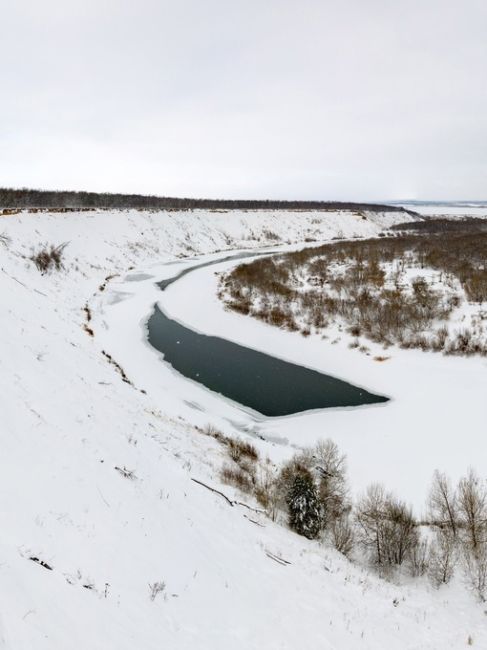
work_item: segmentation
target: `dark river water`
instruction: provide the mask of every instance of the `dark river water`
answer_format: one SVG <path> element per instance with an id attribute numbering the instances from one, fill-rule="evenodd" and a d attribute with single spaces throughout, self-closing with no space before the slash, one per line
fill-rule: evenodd
<path id="1" fill-rule="evenodd" d="M 218 337 L 201 334 L 190 329 L 170 318 L 156 306 L 148 322 L 148 337 L 150 344 L 164 354 L 164 360 L 182 375 L 203 385 L 213 391 L 233 400 L 266 416 L 283 416 L 313 409 L 356 406 L 386 402 L 389 398 L 374 394 L 334 377 L 271 356 Z M 229 260 L 252 256 L 256 257 L 255 253 L 235 255 L 194 266 L 167 280 L 162 281 L 159 285 L 161 291 L 184 275 L 196 269 Z"/>

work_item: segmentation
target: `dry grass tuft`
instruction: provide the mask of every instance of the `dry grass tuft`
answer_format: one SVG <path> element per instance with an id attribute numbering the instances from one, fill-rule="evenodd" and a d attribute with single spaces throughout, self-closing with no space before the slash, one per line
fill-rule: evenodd
<path id="1" fill-rule="evenodd" d="M 59 271 L 64 267 L 62 262 L 64 250 L 68 243 L 64 243 L 57 246 L 51 245 L 45 245 L 36 253 L 31 256 L 30 259 L 41 273 L 44 274 L 51 270 L 55 270 Z"/>

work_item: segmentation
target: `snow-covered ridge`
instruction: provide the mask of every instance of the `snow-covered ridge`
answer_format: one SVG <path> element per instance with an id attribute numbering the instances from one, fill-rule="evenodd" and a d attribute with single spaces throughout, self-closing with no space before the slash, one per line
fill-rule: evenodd
<path id="1" fill-rule="evenodd" d="M 410 219 L 394 213 L 362 216 L 350 213 L 191 213 L 100 212 L 72 214 L 22 214 L 0 218 L 0 232 L 9 239 L 0 245 L 1 331 L 0 377 L 2 398 L 0 587 L 0 649 L 27 650 L 170 648 L 347 648 L 463 648 L 470 634 L 479 646 L 487 642 L 484 613 L 458 584 L 438 593 L 426 584 L 413 587 L 390 585 L 355 567 L 331 551 L 262 519 L 263 528 L 244 517 L 244 509 L 232 507 L 191 480 L 193 476 L 217 487 L 222 453 L 216 442 L 196 432 L 189 417 L 164 412 L 162 397 L 125 383 L 101 351 L 114 354 L 102 314 L 96 312 L 108 298 L 107 276 L 150 269 L 152 265 L 219 250 L 346 236 L 371 236 L 393 223 Z M 56 244 L 67 242 L 64 272 L 41 276 L 27 257 L 44 242 Z M 87 305 L 92 313 L 93 338 L 85 330 Z M 164 590 L 152 600 L 150 585 L 164 581 Z M 267 554 L 282 556 L 293 564 L 283 567 Z M 115 468 L 133 471 L 131 479 Z"/>

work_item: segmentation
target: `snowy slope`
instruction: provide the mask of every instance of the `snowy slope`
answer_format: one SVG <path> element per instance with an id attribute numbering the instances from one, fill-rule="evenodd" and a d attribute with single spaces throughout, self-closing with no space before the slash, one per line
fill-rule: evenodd
<path id="1" fill-rule="evenodd" d="M 198 433 L 193 425 L 206 416 L 178 401 L 178 391 L 153 390 L 127 370 L 136 387 L 122 381 L 119 373 L 101 352 L 105 350 L 121 363 L 117 353 L 122 345 L 127 362 L 132 364 L 129 343 L 110 328 L 109 314 L 125 302 L 115 284 L 127 276 L 180 257 L 231 249 L 344 236 L 377 234 L 381 227 L 402 219 L 397 214 L 371 215 L 300 213 L 181 213 L 96 212 L 75 214 L 23 214 L 0 218 L 0 232 L 10 236 L 8 247 L 0 244 L 1 330 L 0 377 L 2 402 L 0 582 L 0 647 L 10 650 L 205 648 L 462 648 L 470 634 L 480 648 L 487 643 L 485 614 L 459 582 L 439 592 L 424 584 L 394 586 L 350 564 L 332 550 L 306 540 L 257 515 L 264 528 L 247 519 L 248 509 L 229 504 L 190 479 L 197 478 L 232 495 L 231 489 L 218 483 L 222 452 L 215 441 Z M 42 276 L 26 258 L 42 242 L 66 242 L 66 272 Z M 94 337 L 87 335 L 85 305 L 92 309 Z M 164 590 L 151 601 L 149 584 L 165 582 Z M 291 561 L 286 567 L 269 557 L 270 552 Z M 101 292 L 105 277 L 120 273 Z M 133 471 L 133 478 L 126 478 L 116 467 Z M 134 339 L 135 353 L 144 348 Z"/>

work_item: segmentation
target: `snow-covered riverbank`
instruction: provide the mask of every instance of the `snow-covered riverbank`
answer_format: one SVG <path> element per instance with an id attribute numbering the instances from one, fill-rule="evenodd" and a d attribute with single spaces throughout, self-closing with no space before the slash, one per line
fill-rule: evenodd
<path id="1" fill-rule="evenodd" d="M 384 405 L 345 409 L 333 409 L 262 421 L 258 427 L 258 433 L 270 439 L 281 439 L 284 445 L 307 445 L 326 435 L 333 438 L 348 455 L 352 483 L 357 492 L 373 481 L 383 482 L 414 506 L 417 513 L 421 514 L 433 471 L 439 469 L 448 473 L 456 480 L 472 465 L 483 475 L 487 474 L 487 447 L 481 425 L 487 418 L 487 361 L 483 358 L 453 358 L 434 353 L 391 348 L 384 352 L 381 346 L 368 343 L 371 354 L 365 355 L 348 347 L 351 338 L 346 333 L 332 332 L 326 341 L 317 336 L 305 337 L 278 329 L 251 318 L 228 311 L 217 297 L 218 280 L 216 273 L 231 268 L 233 262 L 192 272 L 169 288 L 159 302 L 170 316 L 203 333 L 216 335 L 346 380 L 376 393 L 390 396 L 392 401 Z M 387 357 L 387 361 L 377 362 L 375 356 Z M 414 469 L 414 481 L 410 473 Z"/>
<path id="2" fill-rule="evenodd" d="M 310 239 L 325 240 L 334 236 L 373 235 L 402 216 L 302 213 L 96 213 L 20 215 L 0 218 L 0 231 L 10 238 L 0 245 L 2 445 L 0 460 L 2 488 L 0 558 L 0 646 L 9 650 L 119 649 L 194 648 L 294 648 L 306 646 L 328 648 L 461 648 L 470 634 L 480 647 L 487 642 L 484 612 L 458 580 L 440 592 L 420 581 L 411 587 L 388 584 L 349 563 L 333 551 L 299 537 L 263 518 L 261 528 L 243 516 L 246 510 L 234 507 L 190 480 L 194 477 L 220 488 L 218 474 L 223 454 L 215 441 L 196 432 L 194 425 L 214 421 L 230 428 L 236 409 L 215 397 L 205 401 L 205 414 L 190 402 L 202 403 L 200 394 L 182 393 L 174 373 L 164 371 L 156 353 L 143 341 L 142 322 L 156 293 L 151 276 L 145 280 L 139 274 L 158 275 L 160 265 L 175 261 L 169 276 L 185 256 L 215 254 L 218 250 L 302 243 Z M 41 244 L 67 242 L 64 272 L 41 276 L 27 257 Z M 372 388 L 388 384 L 381 373 L 355 357 L 356 368 L 339 366 L 327 357 L 326 369 Z M 292 438 L 293 417 L 268 424 L 254 423 L 268 435 Z M 213 276 L 202 271 L 181 281 L 201 291 L 206 307 Z M 214 298 L 207 313 L 198 314 L 198 330 L 226 320 Z M 372 408 L 354 411 L 350 435 L 365 441 L 359 427 Z M 331 437 L 344 414 L 334 410 L 320 434 Z M 300 361 L 321 368 L 314 354 L 306 351 L 299 338 Z M 135 386 L 125 383 L 103 350 L 122 366 Z M 171 296 L 171 309 L 183 316 L 180 296 Z M 164 582 L 163 591 L 152 601 L 150 584 Z M 292 358 L 288 341 L 280 338 L 279 350 Z M 269 453 L 290 453 L 287 445 L 273 445 Z M 284 557 L 293 564 L 282 567 L 268 553 Z M 321 414 L 309 414 L 300 423 L 304 434 L 309 422 Z M 393 374 L 392 360 L 379 369 Z M 414 481 L 418 473 L 414 464 L 407 479 Z M 363 445 L 365 464 L 373 452 Z M 150 382 L 157 366 L 158 384 Z M 197 307 L 199 294 L 188 299 Z M 395 430 L 384 431 L 380 443 Z M 132 478 L 123 475 L 124 468 L 133 472 Z M 403 425 L 391 419 L 391 429 Z M 465 419 L 459 434 L 465 436 Z M 93 338 L 83 326 L 93 328 Z"/>

